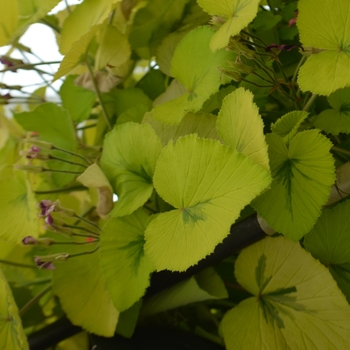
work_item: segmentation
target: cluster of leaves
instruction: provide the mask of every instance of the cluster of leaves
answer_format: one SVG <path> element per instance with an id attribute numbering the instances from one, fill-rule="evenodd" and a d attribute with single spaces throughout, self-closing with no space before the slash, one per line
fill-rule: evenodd
<path id="1" fill-rule="evenodd" d="M 108 337 L 118 334 L 130 338 L 137 324 L 162 324 L 187 330 L 232 349 L 346 349 L 350 343 L 350 271 L 349 202 L 345 200 L 333 208 L 321 209 L 328 203 L 338 166 L 341 177 L 348 177 L 350 123 L 350 28 L 346 17 L 350 9 L 348 0 L 215 0 L 88 0 L 54 15 L 46 15 L 59 1 L 35 1 L 9 0 L 0 5 L 0 45 L 10 45 L 8 55 L 2 57 L 3 72 L 29 68 L 41 73 L 36 65 L 17 60 L 11 56 L 16 50 L 31 52 L 18 41 L 31 23 L 39 22 L 54 29 L 63 59 L 52 79 L 64 81 L 58 94 L 61 104 L 46 103 L 42 88 L 32 94 L 42 96 L 40 103 L 15 106 L 10 117 L 0 112 L 0 260 L 2 271 L 0 277 L 0 348 L 28 349 L 26 336 L 66 314 L 71 321 L 88 332 Z M 152 274 L 164 270 L 183 272 L 209 255 L 229 234 L 231 225 L 256 211 L 267 232 L 278 232 L 270 237 L 152 297 L 145 298 Z M 11 103 L 11 86 L 4 85 L 3 103 Z M 87 340 L 80 337 L 73 341 L 83 349 Z"/>

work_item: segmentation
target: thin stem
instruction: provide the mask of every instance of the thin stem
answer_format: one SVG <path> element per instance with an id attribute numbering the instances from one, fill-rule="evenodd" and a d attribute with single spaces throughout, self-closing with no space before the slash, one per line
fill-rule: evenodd
<path id="1" fill-rule="evenodd" d="M 49 81 L 47 81 L 43 75 L 43 72 L 37 69 L 35 70 L 37 73 L 38 74 L 46 85 L 46 86 L 50 87 L 52 91 L 59 95 L 58 91 L 55 89 Z M 21 54 L 25 59 L 29 61 L 29 60 L 26 55 L 23 51 L 24 50 L 19 49 L 19 50 Z M 41 62 L 38 63 L 44 64 L 40 57 L 35 54 L 36 53 L 31 52 L 32 55 L 41 61 Z M 46 74 L 53 75 L 53 74 L 46 73 Z M 60 63 L 60 62 L 61 61 L 57 62 Z"/>
<path id="2" fill-rule="evenodd" d="M 254 35 L 254 34 L 249 33 L 251 32 L 247 32 L 243 30 L 241 30 L 241 32 L 255 39 L 256 39 L 261 42 L 264 46 L 265 47 L 267 46 L 265 42 L 260 38 L 259 37 Z"/>
<path id="3" fill-rule="evenodd" d="M 314 101 L 317 97 L 317 94 L 312 94 L 312 95 L 305 105 L 303 109 L 301 110 L 305 111 L 309 111 L 308 110 L 311 106 Z"/>
<path id="4" fill-rule="evenodd" d="M 255 71 L 254 70 L 252 74 L 256 75 L 257 76 L 261 79 L 269 83 L 274 84 L 274 81 L 269 80 L 264 77 Z"/>
<path id="5" fill-rule="evenodd" d="M 5 260 L 1 259 L 0 258 L 0 263 L 1 263 L 13 266 L 25 268 L 30 268 L 35 269 L 38 268 L 34 265 L 30 265 L 18 263 Z"/>
<path id="6" fill-rule="evenodd" d="M 244 78 L 240 78 L 243 80 L 241 81 L 244 81 L 255 86 L 265 88 L 272 88 L 275 86 L 271 85 L 261 85 L 254 82 L 252 82 Z"/>
<path id="7" fill-rule="evenodd" d="M 94 127 L 98 126 L 97 125 L 97 123 L 93 123 L 95 124 L 84 125 L 86 126 L 77 127 L 76 130 L 82 130 Z"/>
<path id="8" fill-rule="evenodd" d="M 64 0 L 68 14 L 69 13 L 70 15 L 71 11 L 70 6 L 69 5 L 67 1 L 68 0 Z"/>
<path id="9" fill-rule="evenodd" d="M 95 243 L 99 241 L 99 239 L 94 239 L 96 240 L 84 242 L 78 242 L 74 241 L 68 242 L 59 242 L 61 241 L 54 242 L 51 244 L 60 245 L 83 245 L 88 244 Z"/>
<path id="10" fill-rule="evenodd" d="M 260 61 L 256 59 L 254 59 L 254 62 L 268 75 L 273 82 L 276 82 L 277 80 L 277 78 L 273 69 L 270 68 L 265 66 Z M 269 71 L 273 73 L 273 77 L 269 72 Z"/>
<path id="11" fill-rule="evenodd" d="M 96 224 L 88 220 L 83 217 L 79 216 L 76 213 L 74 216 L 81 221 L 85 222 L 85 223 L 89 224 L 94 227 L 98 229 L 100 232 L 101 230 L 101 228 Z"/>
<path id="12" fill-rule="evenodd" d="M 18 69 L 28 69 L 41 65 L 59 64 L 62 62 L 60 61 L 50 61 L 48 62 L 40 62 L 36 63 L 24 64 L 8 67 L 4 69 L 0 70 L 0 73 L 4 73 L 10 71 L 12 71 Z M 44 72 L 42 73 L 49 74 L 51 73 Z"/>
<path id="13" fill-rule="evenodd" d="M 77 186 L 67 187 L 50 190 L 40 191 L 34 191 L 35 194 L 41 195 L 54 193 L 67 192 L 75 191 L 80 190 L 86 190 L 86 187 L 84 186 L 79 186 L 81 185 Z"/>
<path id="14" fill-rule="evenodd" d="M 82 253 L 71 254 L 70 253 L 69 258 L 76 257 L 89 254 L 92 254 L 97 251 L 100 247 L 101 246 L 97 246 L 94 250 L 90 251 L 80 252 Z"/>
<path id="15" fill-rule="evenodd" d="M 49 154 L 49 159 L 52 160 L 56 160 L 64 162 L 70 164 L 83 167 L 84 167 L 86 170 L 87 166 L 83 164 L 70 161 L 57 157 L 50 155 Z"/>
<path id="16" fill-rule="evenodd" d="M 65 153 L 66 153 L 79 158 L 86 162 L 89 166 L 90 165 L 92 164 L 84 157 L 76 153 L 69 151 L 65 149 L 60 148 L 55 146 L 54 145 L 52 149 Z"/>
<path id="17" fill-rule="evenodd" d="M 23 315 L 26 312 L 40 300 L 51 288 L 51 284 L 46 287 L 40 292 L 25 304 L 19 311 L 19 315 Z"/>
<path id="18" fill-rule="evenodd" d="M 66 227 L 74 229 L 81 230 L 91 233 L 97 236 L 98 238 L 99 234 L 98 232 L 95 232 L 80 226 L 74 225 L 63 224 L 63 227 Z"/>
<path id="19" fill-rule="evenodd" d="M 42 279 L 37 279 L 24 284 L 21 283 L 22 288 L 23 287 L 26 287 L 34 285 L 45 284 L 51 282 L 51 278 L 40 278 Z"/>
<path id="20" fill-rule="evenodd" d="M 294 83 L 296 79 L 298 72 L 301 66 L 304 62 L 306 59 L 305 55 L 304 57 L 303 55 L 299 62 L 295 70 L 291 81 L 293 82 L 291 83 Z"/>
<path id="21" fill-rule="evenodd" d="M 100 104 L 102 109 L 102 113 L 104 117 L 106 123 L 109 130 L 112 130 L 112 126 L 110 122 L 106 108 L 102 100 L 102 97 L 100 92 L 96 81 L 94 75 L 93 71 L 91 67 L 86 60 L 87 69 L 88 68 L 91 79 L 94 86 L 95 91 Z"/>
<path id="22" fill-rule="evenodd" d="M 56 169 L 42 168 L 43 170 L 41 171 L 46 172 L 53 172 L 58 173 L 75 174 L 80 175 L 84 173 L 82 172 L 76 171 L 62 170 Z"/>
<path id="23" fill-rule="evenodd" d="M 347 155 L 350 156 L 350 151 L 348 151 L 339 147 L 335 146 L 334 145 L 331 149 L 334 151 L 342 153 Z"/>
<path id="24" fill-rule="evenodd" d="M 265 46 L 261 45 L 251 41 L 241 38 L 240 40 L 252 46 L 255 46 L 260 48 L 265 49 Z"/>

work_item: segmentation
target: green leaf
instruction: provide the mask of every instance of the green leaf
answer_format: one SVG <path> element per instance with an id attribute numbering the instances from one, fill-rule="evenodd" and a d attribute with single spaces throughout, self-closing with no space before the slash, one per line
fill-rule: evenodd
<path id="1" fill-rule="evenodd" d="M 170 124 L 178 124 L 188 111 L 196 112 L 200 110 L 203 104 L 213 93 L 217 91 L 221 83 L 221 74 L 217 67 L 225 67 L 227 60 L 232 59 L 232 53 L 225 50 L 220 50 L 214 53 L 210 49 L 208 45 L 214 33 L 209 27 L 199 27 L 188 33 L 178 45 L 173 56 L 172 63 L 172 75 L 185 87 L 186 92 L 179 97 L 155 107 L 154 112 L 155 119 Z"/>
<path id="2" fill-rule="evenodd" d="M 127 338 L 131 338 L 134 332 L 135 328 L 137 324 L 140 308 L 142 304 L 142 302 L 140 301 L 133 304 L 133 306 L 126 310 L 120 313 L 117 327 L 116 332 L 118 334 L 122 335 L 122 336 Z"/>
<path id="3" fill-rule="evenodd" d="M 133 107 L 122 113 L 118 116 L 116 125 L 117 124 L 118 125 L 129 122 L 141 123 L 145 115 L 149 110 L 150 109 L 146 106 L 142 104 L 138 104 L 137 106 Z"/>
<path id="4" fill-rule="evenodd" d="M 9 43 L 17 27 L 17 23 L 19 15 L 19 8 L 17 0 L 11 0 L 5 1 L 0 2 L 0 24 L 1 22 L 0 31 L 0 46 L 3 46 Z"/>
<path id="5" fill-rule="evenodd" d="M 111 296 L 115 306 L 119 311 L 123 311 L 129 308 L 144 295 L 146 289 L 150 284 L 150 275 L 154 268 L 148 256 L 144 254 L 144 232 L 148 224 L 153 219 L 144 211 L 141 208 L 130 215 L 119 218 L 112 218 L 104 225 L 101 237 L 101 250 L 100 254 L 101 264 Z"/>
<path id="6" fill-rule="evenodd" d="M 1 270 L 0 271 L 0 338 L 0 348 L 4 349 L 19 350 L 27 350 L 29 349 L 26 336 L 23 330 L 21 321 L 20 317 L 18 313 L 18 309 L 14 300 L 10 289 Z"/>
<path id="7" fill-rule="evenodd" d="M 121 90 L 114 90 L 111 94 L 113 101 L 114 106 L 117 116 L 127 111 L 131 108 L 141 105 L 147 106 L 148 109 L 151 109 L 152 105 L 152 101 L 150 99 L 141 89 L 137 88 L 128 88 Z"/>
<path id="8" fill-rule="evenodd" d="M 120 32 L 117 28 L 111 25 L 106 25 L 103 29 L 101 34 L 102 38 L 98 50 L 96 54 L 96 66 L 98 71 L 106 67 L 113 68 L 118 67 L 122 65 L 129 59 L 131 54 L 131 49 L 127 37 Z"/>
<path id="9" fill-rule="evenodd" d="M 275 15 L 270 11 L 262 10 L 257 13 L 257 15 L 252 24 L 255 29 L 262 30 L 269 30 L 273 28 L 275 26 L 282 20 L 282 16 L 280 15 Z"/>
<path id="10" fill-rule="evenodd" d="M 74 257 L 62 263 L 55 263 L 56 269 L 53 275 L 53 291 L 59 298 L 63 309 L 73 324 L 78 325 L 82 327 L 89 332 L 107 337 L 113 336 L 118 321 L 119 313 L 115 308 L 106 286 L 105 279 L 103 275 L 97 253 L 87 255 L 83 255 L 78 257 Z"/>
<path id="11" fill-rule="evenodd" d="M 298 133 L 298 130 L 302 122 L 308 117 L 308 113 L 304 111 L 293 111 L 284 115 L 278 119 L 275 123 L 271 125 L 271 131 L 275 134 L 281 136 L 284 140 L 284 142 L 289 143 L 292 138 Z"/>
<path id="12" fill-rule="evenodd" d="M 186 4 L 189 0 L 153 0 L 146 3 L 146 5 L 137 12 L 135 16 L 129 39 L 132 47 L 139 50 L 138 51 L 142 58 L 149 58 L 155 54 L 156 49 L 163 39 L 172 29 L 176 23 L 180 21 Z"/>
<path id="13" fill-rule="evenodd" d="M 39 233 L 38 227 L 36 202 L 33 193 L 31 192 L 29 184 L 21 173 L 17 176 L 14 176 L 0 182 L 0 220 L 1 224 L 0 237 L 4 240 L 17 243 L 21 243 L 22 239 L 27 236 L 30 235 L 37 238 Z"/>
<path id="14" fill-rule="evenodd" d="M 101 167 L 118 196 L 118 199 L 112 212 L 112 216 L 121 216 L 128 215 L 144 204 L 151 195 L 153 190 L 152 180 L 156 162 L 162 148 L 161 142 L 151 127 L 146 124 L 142 125 L 130 122 L 118 126 L 107 135 L 104 142 L 103 150 L 101 160 Z"/>
<path id="15" fill-rule="evenodd" d="M 94 26 L 101 24 L 105 20 L 116 5 L 121 0 L 87 0 L 76 6 L 76 7 L 64 22 L 61 33 L 61 36 L 59 44 L 60 50 L 62 54 L 66 54 L 74 48 L 80 40 L 88 34 Z"/>
<path id="16" fill-rule="evenodd" d="M 59 67 L 58 71 L 54 74 L 54 81 L 58 79 L 67 74 L 80 63 L 86 61 L 86 53 L 88 49 L 90 43 L 98 31 L 101 29 L 102 25 L 96 25 L 91 27 L 89 31 L 84 35 L 79 38 L 70 48 L 67 52 Z"/>
<path id="17" fill-rule="evenodd" d="M 60 94 L 62 101 L 62 105 L 70 114 L 74 123 L 79 123 L 89 118 L 93 106 L 96 99 L 96 94 L 92 91 L 81 87 L 75 84 L 75 79 L 78 77 L 76 76 L 67 76 L 65 80 L 60 89 Z M 76 102 L 79 101 L 79 103 Z"/>
<path id="18" fill-rule="evenodd" d="M 290 142 L 288 147 L 284 142 L 283 138 L 275 134 L 269 134 L 266 139 L 269 146 L 269 155 L 273 181 L 270 189 L 253 201 L 252 205 L 271 227 L 294 240 L 298 240 L 310 230 L 320 215 L 322 206 L 326 204 L 330 193 L 331 187 L 335 180 L 334 160 L 329 151 L 332 145 L 330 141 L 316 130 L 309 130 L 297 134 Z"/>
<path id="19" fill-rule="evenodd" d="M 230 37 L 236 35 L 254 19 L 257 13 L 260 0 L 198 0 L 198 4 L 208 13 L 213 16 L 218 17 L 218 22 L 225 22 L 219 29 L 212 38 L 210 42 L 210 47 L 212 51 L 224 48 L 228 43 Z"/>
<path id="20" fill-rule="evenodd" d="M 179 283 L 172 287 L 165 290 L 146 300 L 141 310 L 141 315 L 151 315 L 193 303 L 206 300 L 219 299 L 223 299 L 228 297 L 226 289 L 222 280 L 213 268 L 208 268 L 190 278 Z"/>
<path id="21" fill-rule="evenodd" d="M 298 81 L 300 88 L 305 91 L 308 90 L 314 93 L 324 95 L 328 95 L 336 90 L 350 85 L 350 71 L 348 68 L 350 64 L 350 23 L 344 15 L 350 12 L 350 3 L 346 0 L 336 0 L 326 1 L 310 0 L 301 0 L 298 6 L 299 13 L 297 23 L 300 34 L 300 40 L 304 47 L 311 47 L 323 50 L 323 52 L 310 56 L 299 72 Z"/>
<path id="22" fill-rule="evenodd" d="M 143 123 L 147 123 L 151 125 L 161 140 L 164 146 L 171 140 L 176 141 L 179 137 L 184 136 L 190 134 L 197 134 L 199 137 L 211 139 L 220 139 L 216 130 L 216 123 L 217 117 L 212 114 L 203 112 L 191 113 L 192 112 L 187 113 L 180 123 L 181 124 L 175 125 L 164 124 L 154 119 L 152 112 L 146 114 L 143 120 Z"/>
<path id="23" fill-rule="evenodd" d="M 243 250 L 236 262 L 235 274 L 239 283 L 254 296 L 245 300 L 226 314 L 222 320 L 221 327 L 227 349 L 264 349 L 268 350 L 291 349 L 347 349 L 350 345 L 350 308 L 341 292 L 327 269 L 316 260 L 298 244 L 283 237 L 267 238 Z"/>
<path id="24" fill-rule="evenodd" d="M 31 24 L 42 18 L 61 1 L 59 0 L 8 0 L 0 4 L 0 47 L 8 44 L 18 36 L 20 36 L 27 28 Z"/>
<path id="25" fill-rule="evenodd" d="M 224 143 L 230 146 L 250 159 L 255 163 L 261 166 L 269 172 L 269 162 L 265 137 L 263 131 L 264 125 L 259 113 L 257 106 L 253 102 L 253 95 L 250 91 L 240 88 L 225 97 L 223 101 L 222 107 L 219 113 L 217 123 L 217 129 L 220 136 Z"/>
<path id="26" fill-rule="evenodd" d="M 156 53 L 156 60 L 159 67 L 162 72 L 168 76 L 172 76 L 171 69 L 171 62 L 176 48 L 179 43 L 188 32 L 182 31 L 180 32 L 175 32 L 168 35 L 162 42 L 158 47 Z"/>
<path id="27" fill-rule="evenodd" d="M 241 209 L 270 184 L 270 175 L 261 167 L 254 164 L 247 158 L 233 149 L 223 145 L 215 140 L 201 139 L 194 135 L 189 135 L 178 139 L 175 145 L 171 142 L 164 148 L 158 160 L 154 176 L 154 186 L 161 197 L 176 209 L 162 214 L 151 222 L 145 233 L 145 251 L 150 257 L 158 271 L 165 269 L 176 271 L 184 271 L 212 252 L 216 246 L 228 235 L 230 227 L 239 216 Z"/>
<path id="28" fill-rule="evenodd" d="M 17 121 L 25 130 L 38 132 L 40 140 L 48 142 L 53 144 L 57 147 L 73 152 L 77 150 L 78 145 L 74 127 L 70 115 L 60 107 L 53 103 L 46 103 L 39 106 L 34 111 L 21 113 L 14 115 Z M 74 179 L 75 175 L 67 174 L 53 173 L 52 176 L 53 180 L 57 186 L 62 187 Z M 79 167 L 53 160 L 49 164 L 48 168 L 63 170 L 69 170 L 78 171 L 82 169 Z M 72 161 L 72 157 L 60 152 L 53 152 L 53 155 L 64 159 L 68 159 Z"/>
<path id="29" fill-rule="evenodd" d="M 328 109 L 323 111 L 316 117 L 315 122 L 316 127 L 334 135 L 338 135 L 340 133 L 350 133 L 350 102 L 349 98 L 350 94 L 350 88 L 344 88 L 337 91 L 333 93 L 328 97 L 328 101 L 333 109 Z"/>
<path id="30" fill-rule="evenodd" d="M 348 200 L 339 204 L 334 209 L 325 209 L 313 229 L 305 236 L 304 243 L 306 249 L 311 252 L 312 255 L 328 268 L 341 289 L 349 301 L 350 299 L 350 244 L 349 239 L 350 219 L 348 214 L 350 209 L 350 203 Z"/>

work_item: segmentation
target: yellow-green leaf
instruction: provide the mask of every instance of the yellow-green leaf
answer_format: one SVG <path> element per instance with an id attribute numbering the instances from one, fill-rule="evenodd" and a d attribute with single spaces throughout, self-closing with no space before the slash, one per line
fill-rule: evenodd
<path id="1" fill-rule="evenodd" d="M 214 51 L 225 47 L 228 43 L 230 37 L 237 34 L 254 19 L 257 13 L 260 0 L 198 0 L 198 4 L 209 14 L 219 18 L 217 22 L 224 22 L 224 23 L 215 34 L 210 41 L 210 48 Z"/>
<path id="2" fill-rule="evenodd" d="M 235 273 L 238 282 L 253 295 L 228 312 L 222 320 L 221 328 L 226 346 L 228 350 L 251 349 L 271 350 L 290 349 L 347 349 L 350 345 L 350 307 L 327 269 L 316 260 L 297 243 L 283 237 L 267 238 L 243 250 L 236 262 Z"/>
<path id="3" fill-rule="evenodd" d="M 176 145 L 172 142 L 165 146 L 158 160 L 153 180 L 155 188 L 161 197 L 176 209 L 161 214 L 150 223 L 145 233 L 145 251 L 150 257 L 158 271 L 164 269 L 182 271 L 195 264 L 201 259 L 212 252 L 217 245 L 228 235 L 230 227 L 239 216 L 241 209 L 269 185 L 271 179 L 267 171 L 255 164 L 249 159 L 228 146 L 222 145 L 219 141 L 199 138 L 195 135 L 187 135 L 177 140 Z"/>
<path id="4" fill-rule="evenodd" d="M 253 95 L 250 91 L 239 88 L 224 98 L 218 117 L 217 126 L 218 132 L 221 138 L 225 143 L 251 159 L 255 163 L 261 166 L 269 172 L 269 162 L 265 137 L 263 131 L 264 125 L 259 113 L 257 106 L 253 102 Z"/>
<path id="5" fill-rule="evenodd" d="M 19 315 L 17 306 L 13 298 L 12 293 L 3 274 L 0 269 L 0 348 L 6 350 L 27 350 L 29 349 L 27 341 L 26 336 L 23 330 L 21 320 Z"/>

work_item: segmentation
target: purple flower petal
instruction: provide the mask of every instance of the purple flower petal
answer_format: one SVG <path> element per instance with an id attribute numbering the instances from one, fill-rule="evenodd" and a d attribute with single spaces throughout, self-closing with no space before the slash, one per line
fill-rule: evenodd
<path id="1" fill-rule="evenodd" d="M 26 236 L 28 237 L 23 238 L 22 243 L 25 245 L 29 245 L 38 244 L 38 242 L 35 238 L 31 236 Z"/>
<path id="2" fill-rule="evenodd" d="M 52 226 L 54 221 L 51 215 L 49 214 L 48 214 L 45 219 L 45 223 L 50 226 Z"/>
<path id="3" fill-rule="evenodd" d="M 47 216 L 52 212 L 55 210 L 56 203 L 51 201 L 52 200 L 42 200 L 39 205 L 42 211 L 41 214 L 43 216 Z"/>
<path id="4" fill-rule="evenodd" d="M 47 270 L 54 270 L 56 269 L 53 263 L 52 262 L 48 262 L 42 261 L 39 257 L 35 257 L 34 260 L 38 268 L 43 268 Z"/>

